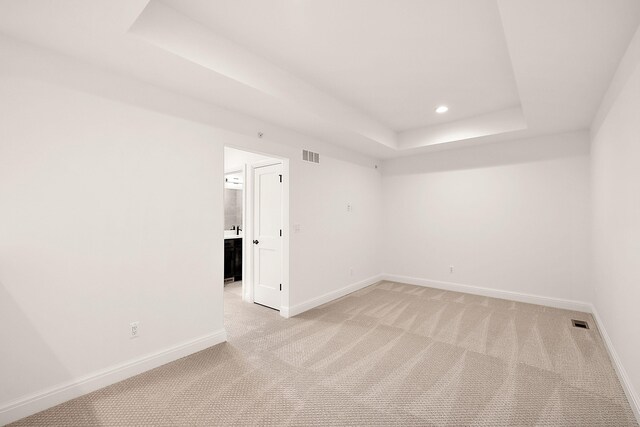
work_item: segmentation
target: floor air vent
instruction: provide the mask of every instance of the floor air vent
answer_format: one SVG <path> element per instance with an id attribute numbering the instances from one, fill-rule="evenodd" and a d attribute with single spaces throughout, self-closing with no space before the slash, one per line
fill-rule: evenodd
<path id="1" fill-rule="evenodd" d="M 589 329 L 588 323 L 585 321 L 578 320 L 572 319 L 572 325 L 577 328 L 588 329 Z"/>

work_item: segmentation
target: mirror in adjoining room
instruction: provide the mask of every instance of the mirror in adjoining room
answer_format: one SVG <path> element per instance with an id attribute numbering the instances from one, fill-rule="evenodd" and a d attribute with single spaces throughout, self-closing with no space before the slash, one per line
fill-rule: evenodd
<path id="1" fill-rule="evenodd" d="M 230 234 L 229 231 L 235 231 L 234 235 L 241 235 L 243 204 L 243 187 L 242 172 L 232 172 L 225 174 L 224 195 L 224 223 L 225 235 Z"/>
<path id="2" fill-rule="evenodd" d="M 243 220 L 243 175 L 242 171 L 231 172 L 225 173 L 224 178 L 224 263 L 224 279 L 225 283 L 238 283 L 235 287 L 239 292 L 241 288 L 238 282 L 242 280 L 242 256 L 243 232 L 242 228 Z"/>

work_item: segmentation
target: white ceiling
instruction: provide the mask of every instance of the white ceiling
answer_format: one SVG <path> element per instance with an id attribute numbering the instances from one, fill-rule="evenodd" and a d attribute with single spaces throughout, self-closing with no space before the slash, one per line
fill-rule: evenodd
<path id="1" fill-rule="evenodd" d="M 520 105 L 517 90 L 495 0 L 476 0 L 456 1 L 446 0 L 416 1 L 326 0 L 313 2 L 248 0 L 162 0 L 165 4 L 205 24 L 217 34 L 282 67 L 329 94 L 357 108 L 397 132 L 446 121 L 451 121 Z M 451 110 L 445 115 L 433 114 L 439 104 L 451 104 Z"/>
<path id="2" fill-rule="evenodd" d="M 502 139 L 588 128 L 618 63 L 640 21 L 640 2 L 636 0 L 335 0 L 311 1 L 287 0 L 162 0 L 0 0 L 0 32 L 148 82 L 373 156 L 383 158 Z M 442 103 L 451 107 L 448 113 L 438 116 L 433 109 Z"/>

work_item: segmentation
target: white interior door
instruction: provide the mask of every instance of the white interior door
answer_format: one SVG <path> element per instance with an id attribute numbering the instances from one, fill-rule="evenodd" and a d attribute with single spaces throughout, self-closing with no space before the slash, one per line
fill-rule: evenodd
<path id="1" fill-rule="evenodd" d="M 282 263 L 282 220 L 283 216 L 282 207 L 283 196 L 282 185 L 282 164 L 271 165 L 254 168 L 253 241 L 253 266 L 254 302 L 279 310 L 281 305 Z"/>

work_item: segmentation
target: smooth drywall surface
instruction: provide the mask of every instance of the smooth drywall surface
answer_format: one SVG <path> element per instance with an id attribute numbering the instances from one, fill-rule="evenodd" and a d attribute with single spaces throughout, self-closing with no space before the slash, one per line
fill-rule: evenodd
<path id="1" fill-rule="evenodd" d="M 213 134 L 205 127 L 13 75 L 0 75 L 0 264 L 0 318 L 3 350 L 0 354 L 0 408 L 2 403 L 218 332 L 223 328 L 222 303 L 222 190 L 223 168 L 222 144 L 211 143 Z M 139 321 L 139 336 L 131 340 L 129 323 Z"/>
<path id="2" fill-rule="evenodd" d="M 255 129 L 266 131 L 263 139 L 221 130 L 218 124 L 228 122 L 248 135 L 256 121 L 247 117 L 244 129 L 241 117 L 186 97 L 121 76 L 114 75 L 55 54 L 0 38 L 0 185 L 0 318 L 3 349 L 0 353 L 0 406 L 50 390 L 109 368 L 222 329 L 223 223 L 223 145 L 290 159 L 290 306 L 296 306 L 380 274 L 379 242 L 381 195 L 381 177 L 374 160 L 270 126 Z M 320 165 L 302 161 L 302 147 L 320 153 Z M 140 321 L 140 338 L 129 339 L 129 325 L 133 321 Z"/>
<path id="3" fill-rule="evenodd" d="M 383 256 L 385 273 L 419 279 L 454 283 L 560 299 L 590 301 L 587 283 L 589 144 L 587 133 L 572 133 L 532 139 L 499 143 L 386 161 L 383 165 L 384 235 Z"/>
<path id="4" fill-rule="evenodd" d="M 640 323 L 640 310 L 638 306 L 640 299 L 640 29 L 625 58 L 634 57 L 634 61 L 623 61 L 617 75 L 626 77 L 626 84 L 615 78 L 611 90 L 617 91 L 610 105 L 602 105 L 608 109 L 603 115 L 600 127 L 592 130 L 592 197 L 593 215 L 592 226 L 593 248 L 593 274 L 595 293 L 594 304 L 626 375 L 626 380 L 637 409 L 640 401 L 640 336 L 634 328 Z"/>
<path id="5" fill-rule="evenodd" d="M 257 163 L 271 159 L 270 157 L 255 153 L 233 149 L 234 148 L 224 147 L 224 167 L 226 172 L 233 171 L 242 170 L 246 164 L 250 164 Z"/>
<path id="6" fill-rule="evenodd" d="M 363 281 L 382 273 L 379 254 L 382 198 L 380 173 L 372 167 L 366 168 L 321 155 L 319 164 L 297 161 L 292 166 L 292 175 L 301 176 L 299 180 L 292 179 L 291 184 L 294 197 L 292 204 L 292 249 L 291 253 L 292 277 L 292 307 L 324 294 L 338 290 L 349 284 Z"/>

